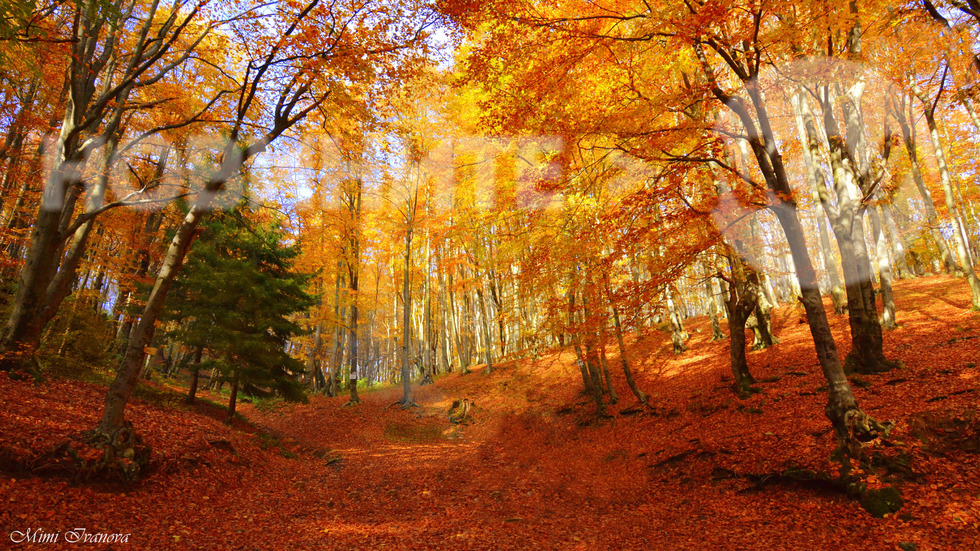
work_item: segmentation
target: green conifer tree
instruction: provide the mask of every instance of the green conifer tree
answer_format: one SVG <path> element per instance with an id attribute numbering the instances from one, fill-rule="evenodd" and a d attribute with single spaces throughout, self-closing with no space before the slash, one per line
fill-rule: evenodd
<path id="1" fill-rule="evenodd" d="M 299 252 L 295 246 L 282 246 L 286 234 L 279 224 L 253 224 L 238 210 L 212 219 L 204 224 L 168 302 L 169 319 L 178 321 L 178 328 L 171 334 L 186 346 L 195 350 L 190 399 L 196 390 L 196 374 L 203 368 L 216 367 L 223 378 L 232 384 L 228 418 L 233 417 L 239 389 L 250 395 L 266 396 L 274 394 L 289 400 L 306 400 L 298 377 L 304 370 L 302 363 L 287 354 L 285 348 L 291 336 L 302 333 L 302 329 L 291 317 L 315 304 L 314 299 L 305 290 L 311 276 L 293 271 L 293 262 Z M 201 362 L 204 352 L 209 357 Z"/>

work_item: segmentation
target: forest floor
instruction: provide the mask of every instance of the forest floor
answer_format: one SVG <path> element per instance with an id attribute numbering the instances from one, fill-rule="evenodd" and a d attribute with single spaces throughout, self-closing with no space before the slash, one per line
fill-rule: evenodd
<path id="1" fill-rule="evenodd" d="M 713 342 L 706 320 L 690 320 L 689 352 L 676 357 L 670 352 L 669 335 L 652 330 L 631 340 L 627 351 L 642 387 L 651 395 L 655 410 L 638 410 L 619 372 L 614 376 L 621 403 L 610 407 L 611 418 L 596 421 L 592 404 L 580 393 L 581 379 L 571 351 L 555 351 L 539 359 L 506 362 L 489 375 L 452 373 L 416 390 L 417 409 L 401 410 L 397 388 L 362 393 L 363 404 L 343 408 L 346 398 L 313 397 L 308 404 L 245 404 L 242 419 L 229 426 L 220 422 L 223 412 L 214 405 L 185 406 L 164 384 L 146 391 L 128 407 L 128 416 L 154 449 L 152 472 L 135 487 L 74 482 L 10 469 L 97 422 L 105 387 L 64 378 L 37 385 L 0 376 L 0 527 L 0 548 L 13 545 L 7 535 L 29 529 L 51 533 L 83 528 L 89 533 L 130 534 L 129 542 L 101 548 L 126 549 L 766 549 L 980 550 L 980 321 L 970 310 L 966 285 L 959 279 L 936 277 L 899 283 L 896 294 L 901 327 L 885 335 L 887 354 L 906 363 L 903 369 L 853 380 L 861 407 L 878 419 L 896 422 L 892 437 L 910 464 L 897 482 L 905 502 L 899 513 L 876 519 L 830 484 L 795 477 L 793 473 L 814 472 L 835 476 L 833 435 L 823 414 L 824 384 L 800 308 L 785 306 L 773 311 L 774 333 L 783 341 L 770 350 L 749 353 L 749 362 L 761 392 L 741 401 L 731 391 L 727 341 Z M 475 401 L 472 423 L 452 426 L 446 414 L 453 400 L 462 398 Z M 849 339 L 846 317 L 831 317 L 842 358 Z M 610 367 L 619 366 L 613 347 Z M 43 544 L 52 549 L 76 546 Z"/>

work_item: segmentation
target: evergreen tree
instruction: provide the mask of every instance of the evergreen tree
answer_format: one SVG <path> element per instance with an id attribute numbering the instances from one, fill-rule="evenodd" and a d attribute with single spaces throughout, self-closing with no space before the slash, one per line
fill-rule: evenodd
<path id="1" fill-rule="evenodd" d="M 288 400 L 305 400 L 302 388 L 296 377 L 305 370 L 302 363 L 287 354 L 285 348 L 290 337 L 302 332 L 302 328 L 289 317 L 312 306 L 315 300 L 304 290 L 311 276 L 293 272 L 293 263 L 298 253 L 297 247 L 282 245 L 285 234 L 278 223 L 260 224 L 248 223 L 240 210 L 208 220 L 193 246 L 193 251 L 176 283 L 169 305 L 169 318 L 180 322 L 173 336 L 195 351 L 190 401 L 196 391 L 197 374 L 202 368 L 215 367 L 223 379 L 231 382 L 229 417 L 233 416 L 239 388 L 252 395 L 278 394 Z M 206 351 L 208 360 L 200 361 Z"/>

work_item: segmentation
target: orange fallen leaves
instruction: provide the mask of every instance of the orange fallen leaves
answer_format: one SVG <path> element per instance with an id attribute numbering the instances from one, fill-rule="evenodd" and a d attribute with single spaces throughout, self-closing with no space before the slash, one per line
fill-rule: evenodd
<path id="1" fill-rule="evenodd" d="M 906 361 L 906 370 L 865 377 L 871 386 L 855 389 L 862 406 L 878 419 L 897 421 L 893 434 L 912 458 L 912 476 L 901 485 L 905 505 L 897 514 L 875 520 L 844 495 L 815 487 L 757 483 L 745 477 L 796 469 L 836 472 L 828 457 L 834 441 L 823 413 L 822 381 L 807 335 L 790 307 L 773 311 L 773 322 L 782 344 L 748 357 L 763 392 L 744 401 L 736 399 L 728 388 L 727 343 L 712 341 L 705 321 L 692 320 L 691 356 L 655 356 L 670 336 L 651 331 L 631 341 L 640 384 L 653 396 L 657 411 L 594 422 L 587 398 L 579 396 L 572 353 L 558 351 L 537 361 L 499 366 L 492 376 L 451 374 L 416 392 L 421 409 L 387 408 L 397 397 L 397 389 L 365 393 L 359 407 L 342 408 L 345 398 L 314 397 L 309 404 L 289 404 L 271 412 L 244 405 L 243 414 L 276 437 L 273 446 L 246 424 L 227 426 L 208 416 L 206 409 L 134 401 L 128 414 L 154 450 L 154 473 L 139 486 L 126 490 L 96 485 L 74 486 L 60 479 L 7 473 L 0 481 L 0 526 L 7 533 L 33 525 L 51 531 L 79 526 L 92 531 L 131 533 L 132 549 L 378 549 L 525 549 L 529 548 L 634 549 L 894 549 L 900 541 L 917 543 L 920 550 L 980 548 L 980 462 L 975 454 L 918 440 L 914 416 L 927 411 L 960 418 L 977 408 L 976 366 L 966 366 L 980 355 L 980 318 L 961 308 L 968 300 L 958 280 L 935 278 L 901 283 L 898 296 L 901 328 L 886 335 L 887 354 Z M 0 455 L 7 463 L 42 451 L 97 422 L 103 389 L 95 385 L 61 379 L 37 386 L 0 376 Z M 472 423 L 446 437 L 448 404 L 462 396 L 476 402 Z M 839 344 L 846 348 L 846 318 L 832 318 Z M 872 487 L 883 483 L 880 473 L 871 472 L 866 480 Z M 630 395 L 618 376 L 620 396 Z M 613 412 L 630 407 L 626 398 Z"/>

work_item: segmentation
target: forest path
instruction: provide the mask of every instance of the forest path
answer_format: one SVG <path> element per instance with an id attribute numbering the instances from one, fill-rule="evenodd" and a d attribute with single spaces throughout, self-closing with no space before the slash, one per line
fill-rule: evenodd
<path id="1" fill-rule="evenodd" d="M 453 428 L 446 413 L 452 398 L 439 386 L 416 388 L 417 407 L 406 410 L 391 405 L 400 396 L 395 389 L 362 394 L 363 403 L 353 407 L 338 407 L 347 398 L 314 398 L 309 405 L 291 408 L 290 412 L 264 414 L 248 408 L 244 413 L 260 426 L 282 436 L 282 441 L 305 452 L 295 468 L 293 484 L 307 491 L 291 494 L 290 508 L 303 510 L 305 514 L 290 522 L 290 547 L 365 549 L 676 549 L 684 539 L 699 548 L 704 529 L 698 527 L 711 512 L 677 492 L 658 492 L 643 473 L 623 471 L 624 452 L 600 459 L 593 453 L 568 454 L 566 435 L 552 417 L 479 408 L 472 425 Z M 333 416 L 329 427 L 314 430 L 309 425 Z M 325 456 L 323 462 L 309 459 L 309 454 Z"/>

